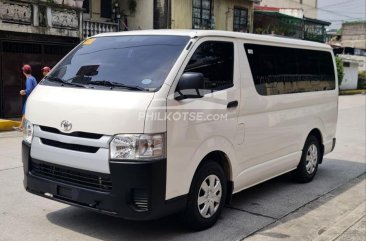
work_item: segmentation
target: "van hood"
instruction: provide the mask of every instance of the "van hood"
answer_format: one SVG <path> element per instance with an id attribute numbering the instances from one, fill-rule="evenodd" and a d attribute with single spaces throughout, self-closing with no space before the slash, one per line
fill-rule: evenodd
<path id="1" fill-rule="evenodd" d="M 38 85 L 28 99 L 26 109 L 26 118 L 32 123 L 38 125 L 56 128 L 64 132 L 61 127 L 61 122 L 65 120 L 71 122 L 72 128 L 69 132 L 73 132 L 78 131 L 108 135 L 112 135 L 120 133 L 143 133 L 145 120 L 144 116 L 150 103 L 154 97 L 154 92 L 143 92 L 118 90 L 96 90 Z"/>

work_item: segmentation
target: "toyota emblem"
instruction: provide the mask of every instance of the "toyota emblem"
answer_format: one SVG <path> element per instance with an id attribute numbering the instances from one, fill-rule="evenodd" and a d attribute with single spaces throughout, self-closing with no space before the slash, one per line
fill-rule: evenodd
<path id="1" fill-rule="evenodd" d="M 63 120 L 61 123 L 61 127 L 63 131 L 67 131 L 67 132 L 71 130 L 72 128 L 72 123 L 66 120 Z"/>

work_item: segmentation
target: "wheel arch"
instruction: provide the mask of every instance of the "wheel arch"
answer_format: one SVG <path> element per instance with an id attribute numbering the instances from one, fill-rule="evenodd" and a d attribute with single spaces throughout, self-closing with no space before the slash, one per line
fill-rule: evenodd
<path id="1" fill-rule="evenodd" d="M 220 150 L 214 150 L 216 151 L 212 151 L 207 154 L 206 154 L 197 167 L 194 176 L 197 172 L 201 166 L 208 162 L 215 162 L 221 166 L 225 174 L 225 176 L 227 180 L 227 194 L 226 198 L 225 203 L 230 203 L 232 197 L 234 185 L 233 180 L 232 165 L 229 157 L 224 151 Z"/>
<path id="2" fill-rule="evenodd" d="M 307 136 L 306 140 L 307 140 L 309 136 L 315 136 L 318 140 L 320 145 L 321 157 L 319 163 L 320 164 L 321 164 L 323 160 L 324 150 L 324 141 L 323 136 L 320 129 L 318 128 L 313 128 L 309 133 Z"/>

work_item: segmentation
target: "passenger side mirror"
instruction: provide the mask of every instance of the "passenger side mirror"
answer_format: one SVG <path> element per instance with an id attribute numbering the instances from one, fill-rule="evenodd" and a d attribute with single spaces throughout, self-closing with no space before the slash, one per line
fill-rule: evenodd
<path id="1" fill-rule="evenodd" d="M 202 73 L 192 72 L 185 72 L 181 77 L 178 83 L 178 85 L 175 92 L 175 100 L 180 100 L 190 98 L 201 98 L 202 96 L 198 90 L 203 89 L 204 83 L 204 77 Z"/>

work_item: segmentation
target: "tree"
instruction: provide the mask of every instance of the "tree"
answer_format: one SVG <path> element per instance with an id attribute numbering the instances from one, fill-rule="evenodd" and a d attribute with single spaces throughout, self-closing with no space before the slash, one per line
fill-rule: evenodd
<path id="1" fill-rule="evenodd" d="M 344 71 L 343 62 L 341 58 L 337 57 L 336 58 L 336 65 L 337 69 L 338 81 L 338 85 L 340 86 L 342 82 L 344 75 Z"/>

